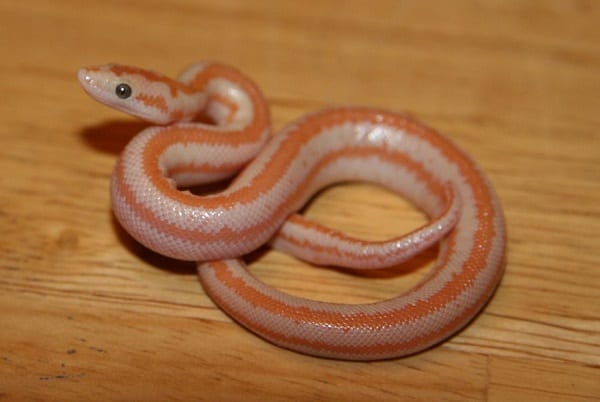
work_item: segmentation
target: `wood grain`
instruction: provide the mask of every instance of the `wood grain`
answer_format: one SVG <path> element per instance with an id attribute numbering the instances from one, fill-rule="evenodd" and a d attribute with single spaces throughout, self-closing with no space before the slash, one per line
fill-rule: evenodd
<path id="1" fill-rule="evenodd" d="M 0 119 L 0 232 L 0 400 L 360 400 L 591 401 L 600 398 L 600 134 L 600 3 L 592 1 L 357 1 L 255 2 L 233 1 L 88 1 L 0 1 Z M 364 104 L 405 111 L 448 134 L 478 160 L 494 182 L 505 208 L 510 234 L 505 278 L 486 311 L 461 333 L 440 346 L 409 358 L 373 363 L 349 363 L 312 358 L 276 348 L 246 332 L 215 307 L 200 288 L 192 265 L 162 258 L 136 244 L 113 220 L 107 188 L 111 170 L 120 149 L 145 125 L 92 102 L 80 89 L 74 75 L 79 66 L 115 61 L 148 67 L 174 75 L 190 62 L 211 58 L 238 66 L 257 81 L 271 103 L 275 128 L 308 112 L 333 104 Z M 251 269 L 261 279 L 288 292 L 323 300 L 353 302 L 373 301 L 394 296 L 418 281 L 435 259 L 435 249 L 404 266 L 365 276 L 308 266 L 279 253 L 264 250 L 251 256 Z M 349 184 L 325 191 L 305 211 L 310 217 L 367 238 L 382 238 L 408 231 L 427 219 L 419 211 L 387 191 L 363 184 Z"/>

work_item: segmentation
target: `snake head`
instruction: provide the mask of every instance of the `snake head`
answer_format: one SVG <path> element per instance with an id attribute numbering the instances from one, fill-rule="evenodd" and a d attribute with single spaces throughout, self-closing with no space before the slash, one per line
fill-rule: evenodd
<path id="1" fill-rule="evenodd" d="M 84 90 L 94 99 L 113 108 L 156 124 L 167 124 L 177 121 L 183 121 L 192 120 L 204 106 L 206 102 L 206 95 L 158 73 L 142 69 L 115 64 L 109 64 L 100 66 L 81 68 L 78 72 L 78 78 Z"/>

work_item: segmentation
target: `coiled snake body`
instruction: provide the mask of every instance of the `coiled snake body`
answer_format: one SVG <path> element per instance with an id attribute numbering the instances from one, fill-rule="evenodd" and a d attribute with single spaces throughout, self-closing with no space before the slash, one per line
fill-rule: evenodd
<path id="1" fill-rule="evenodd" d="M 137 240 L 157 252 L 178 259 L 198 261 L 198 273 L 205 290 L 225 312 L 252 331 L 278 345 L 304 353 L 340 359 L 365 360 L 392 358 L 418 352 L 447 338 L 467 324 L 490 298 L 502 275 L 505 246 L 505 229 L 502 209 L 493 188 L 478 166 L 451 141 L 409 117 L 382 110 L 356 107 L 329 109 L 304 117 L 271 138 L 269 110 L 256 84 L 232 67 L 214 63 L 201 63 L 190 66 L 175 80 L 149 71 L 115 64 L 79 69 L 79 80 L 88 94 L 101 102 L 159 125 L 143 130 L 127 146 L 115 167 L 111 189 L 114 212 L 122 226 Z M 361 269 L 373 269 L 397 265 L 440 240 L 439 258 L 430 273 L 409 292 L 392 299 L 370 304 L 345 305 L 312 301 L 285 294 L 260 282 L 247 271 L 241 257 L 266 243 L 313 263 Z M 408 235 L 382 242 L 366 242 L 311 222 L 296 213 L 316 191 L 331 184 L 351 180 L 369 181 L 390 188 L 419 206 L 431 217 L 431 221 Z M 221 193 L 199 197 L 177 188 L 228 178 L 241 170 L 230 186 Z M 200 111 L 216 124 L 194 122 Z"/>

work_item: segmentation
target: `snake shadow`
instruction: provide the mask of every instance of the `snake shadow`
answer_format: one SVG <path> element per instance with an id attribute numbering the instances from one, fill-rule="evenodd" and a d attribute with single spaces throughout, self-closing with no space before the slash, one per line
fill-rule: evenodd
<path id="1" fill-rule="evenodd" d="M 85 127 L 79 132 L 79 136 L 86 145 L 95 150 L 104 153 L 119 155 L 130 140 L 143 130 L 150 126 L 148 123 L 137 120 L 111 120 L 96 125 Z"/>
<path id="2" fill-rule="evenodd" d="M 146 264 L 161 270 L 180 275 L 190 275 L 196 273 L 196 263 L 194 262 L 177 260 L 157 253 L 144 246 L 132 237 L 120 224 L 114 214 L 111 214 L 113 231 L 121 244 L 133 255 Z"/>
<path id="3" fill-rule="evenodd" d="M 143 130 L 151 126 L 151 124 L 138 120 L 112 120 L 80 129 L 79 136 L 86 145 L 97 151 L 118 156 L 130 141 Z M 182 275 L 187 275 L 195 273 L 197 263 L 178 260 L 163 256 L 143 246 L 124 230 L 112 212 L 111 214 L 112 228 L 120 243 L 131 253 L 144 262 L 159 269 Z M 210 194 L 224 190 L 229 185 L 230 179 L 225 181 L 184 189 L 189 190 L 198 195 Z"/>
<path id="4" fill-rule="evenodd" d="M 79 132 L 79 137 L 86 145 L 94 150 L 99 152 L 118 156 L 129 142 L 144 129 L 151 125 L 140 120 L 110 120 L 98 124 L 82 128 Z M 113 231 L 118 240 L 128 251 L 142 261 L 150 265 L 173 273 L 189 275 L 195 273 L 195 263 L 176 260 L 158 254 L 143 246 L 125 231 L 111 212 L 111 222 Z"/>
<path id="5" fill-rule="evenodd" d="M 92 148 L 98 151 L 115 155 L 119 155 L 126 145 L 138 134 L 143 130 L 150 127 L 157 127 L 151 123 L 140 120 L 130 119 L 132 120 L 110 120 L 91 126 L 85 127 L 78 133 L 83 142 Z M 200 113 L 192 122 L 208 125 L 215 125 L 215 122 L 207 115 Z"/>

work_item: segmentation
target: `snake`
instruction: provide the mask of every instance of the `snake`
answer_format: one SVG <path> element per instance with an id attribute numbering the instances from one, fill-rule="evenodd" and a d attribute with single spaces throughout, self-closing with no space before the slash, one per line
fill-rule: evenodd
<path id="1" fill-rule="evenodd" d="M 305 115 L 272 135 L 270 109 L 257 83 L 234 67 L 213 61 L 193 63 L 174 79 L 154 71 L 115 63 L 80 68 L 77 74 L 81 86 L 92 98 L 108 106 L 144 120 L 152 124 L 133 137 L 122 152 L 113 171 L 110 188 L 113 212 L 121 226 L 136 240 L 153 251 L 171 258 L 196 262 L 198 277 L 206 293 L 230 318 L 274 345 L 309 355 L 333 359 L 366 361 L 398 358 L 427 350 L 451 337 L 470 323 L 490 300 L 502 278 L 505 267 L 506 231 L 503 209 L 492 184 L 474 160 L 451 139 L 406 114 L 378 108 L 355 106 L 334 106 Z M 264 283 L 250 271 L 243 257 L 264 246 L 286 252 L 309 263 L 352 270 L 369 270 L 396 267 L 435 245 L 439 245 L 434 265 L 414 287 L 396 297 L 363 304 L 331 303 L 294 296 Z M 363 240 L 302 216 L 303 208 L 322 189 L 343 182 L 368 182 L 388 189 L 412 203 L 430 218 L 425 224 L 411 232 L 385 240 Z M 193 187 L 225 180 L 231 181 L 222 191 L 196 194 Z"/>

